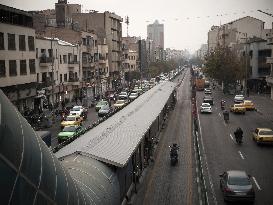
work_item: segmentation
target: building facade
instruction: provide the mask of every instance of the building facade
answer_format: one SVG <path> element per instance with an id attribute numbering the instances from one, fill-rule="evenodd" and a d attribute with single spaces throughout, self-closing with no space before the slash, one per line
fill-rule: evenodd
<path id="1" fill-rule="evenodd" d="M 210 31 L 208 33 L 208 46 L 209 50 L 214 49 L 217 45 L 230 47 L 234 44 L 244 43 L 249 38 L 257 37 L 258 38 L 265 38 L 266 34 L 268 31 L 264 29 L 264 22 L 258 19 L 248 16 L 241 18 L 228 23 L 224 24 L 220 26 L 212 26 Z"/>
<path id="2" fill-rule="evenodd" d="M 157 19 L 153 24 L 149 24 L 147 27 L 147 36 L 148 40 L 151 40 L 151 51 L 152 49 L 151 57 L 151 61 L 155 61 L 161 59 L 161 57 L 163 53 L 162 51 L 164 51 L 164 24 L 160 24 Z"/>
<path id="3" fill-rule="evenodd" d="M 1 14 L 0 21 L 0 87 L 8 97 L 17 107 L 21 111 L 25 107 L 31 105 L 37 89 L 36 77 L 35 46 L 35 31 L 33 28 L 33 16 L 26 12 L 6 6 L 0 5 Z"/>

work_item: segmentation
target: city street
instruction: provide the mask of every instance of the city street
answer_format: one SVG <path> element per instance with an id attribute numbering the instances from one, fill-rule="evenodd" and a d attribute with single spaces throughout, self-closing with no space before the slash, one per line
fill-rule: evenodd
<path id="1" fill-rule="evenodd" d="M 255 96 L 250 96 L 249 99 L 252 99 L 259 111 L 247 111 L 245 115 L 230 113 L 230 120 L 228 124 L 225 124 L 220 106 L 220 102 L 222 99 L 226 100 L 226 107 L 229 107 L 233 102 L 234 95 L 225 95 L 218 89 L 213 90 L 214 104 L 212 114 L 199 114 L 200 123 L 201 139 L 202 145 L 204 149 L 203 152 L 205 156 L 203 162 L 206 168 L 206 179 L 210 204 L 224 204 L 223 197 L 219 187 L 219 175 L 228 170 L 244 170 L 251 175 L 251 179 L 256 193 L 256 197 L 255 204 L 273 204 L 272 195 L 272 186 L 273 182 L 272 173 L 273 169 L 272 165 L 273 155 L 273 147 L 269 145 L 265 146 L 258 146 L 252 139 L 252 131 L 258 127 L 267 127 L 272 129 L 273 127 L 272 121 L 269 121 L 268 115 L 266 113 L 262 114 L 259 110 L 271 112 L 269 105 L 272 103 L 269 98 L 262 100 L 259 96 L 255 102 Z M 234 135 L 233 133 L 238 126 L 242 128 L 244 132 L 243 144 L 241 146 L 235 143 Z M 197 107 L 199 108 L 203 98 L 204 94 L 201 90 L 197 94 Z"/>
<path id="2" fill-rule="evenodd" d="M 149 169 L 147 175 L 144 180 L 144 184 L 141 186 L 136 198 L 134 204 L 157 204 L 161 205 L 176 204 L 197 204 L 198 202 L 197 188 L 195 176 L 194 161 L 194 157 L 191 134 L 191 115 L 190 86 L 189 82 L 190 76 L 190 70 L 186 70 L 177 79 L 183 80 L 181 84 L 177 89 L 177 103 L 174 110 L 170 112 L 168 119 L 168 124 L 161 134 L 161 139 L 158 145 L 154 164 Z M 176 143 L 180 146 L 179 155 L 179 163 L 175 166 L 170 165 L 169 147 L 172 143 Z"/>

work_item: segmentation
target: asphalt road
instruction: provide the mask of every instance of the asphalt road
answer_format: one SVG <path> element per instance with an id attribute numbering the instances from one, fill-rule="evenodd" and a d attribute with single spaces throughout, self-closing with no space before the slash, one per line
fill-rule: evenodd
<path id="1" fill-rule="evenodd" d="M 194 165 L 195 167 L 193 148 L 193 144 L 191 134 L 191 108 L 190 93 L 191 95 L 190 86 L 190 71 L 188 70 L 182 73 L 176 80 L 183 80 L 177 91 L 177 103 L 174 110 L 170 112 L 168 119 L 168 124 L 161 134 L 154 163 L 148 172 L 143 184 L 141 186 L 135 199 L 134 204 L 160 205 L 191 204 L 198 204 L 197 186 L 196 183 Z M 175 142 L 180 146 L 179 155 L 179 163 L 174 167 L 170 165 L 169 146 Z"/>
<path id="2" fill-rule="evenodd" d="M 201 140 L 203 147 L 204 160 L 203 163 L 206 168 L 206 180 L 208 191 L 209 200 L 210 204 L 224 204 L 223 197 L 219 187 L 219 174 L 227 170 L 244 170 L 253 177 L 251 178 L 256 194 L 255 205 L 266 205 L 273 204 L 272 192 L 273 180 L 272 174 L 273 172 L 273 168 L 272 164 L 273 160 L 273 146 L 258 146 L 252 139 L 252 131 L 258 127 L 266 127 L 273 128 L 272 122 L 262 116 L 262 115 L 255 111 L 247 111 L 245 115 L 236 114 L 230 113 L 230 120 L 228 124 L 224 123 L 222 112 L 220 105 L 221 98 L 227 100 L 227 108 L 233 103 L 233 96 L 224 96 L 220 90 L 218 89 L 213 90 L 213 95 L 215 104 L 213 107 L 213 114 L 199 114 L 201 129 Z M 243 145 L 237 145 L 234 140 L 234 135 L 233 133 L 239 125 L 244 131 Z M 198 109 L 201 104 L 204 93 L 201 90 L 197 93 Z"/>

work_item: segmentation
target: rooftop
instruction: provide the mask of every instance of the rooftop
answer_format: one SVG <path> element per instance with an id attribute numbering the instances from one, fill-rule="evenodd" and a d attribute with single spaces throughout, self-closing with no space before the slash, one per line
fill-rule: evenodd
<path id="1" fill-rule="evenodd" d="M 105 121 L 89 131 L 72 143 L 67 145 L 56 153 L 54 154 L 59 158 L 75 153 L 81 153 L 82 155 L 86 155 L 109 164 L 120 167 L 124 167 L 125 166 L 151 125 L 162 110 L 169 98 L 175 88 L 176 84 L 171 82 L 163 82 L 150 89 L 134 101 Z"/>

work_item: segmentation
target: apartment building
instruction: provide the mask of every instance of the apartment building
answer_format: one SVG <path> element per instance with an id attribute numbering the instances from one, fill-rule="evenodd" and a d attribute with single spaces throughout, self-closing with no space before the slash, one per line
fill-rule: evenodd
<path id="1" fill-rule="evenodd" d="M 253 17 L 247 16 L 242 18 L 241 18 L 228 23 L 224 24 L 220 26 L 212 26 L 210 31 L 208 33 L 208 46 L 209 50 L 214 49 L 217 45 L 230 47 L 234 44 L 244 43 L 249 38 L 257 37 L 258 38 L 262 38 L 264 39 L 268 30 L 264 29 L 264 22 L 260 20 Z"/>
<path id="2" fill-rule="evenodd" d="M 122 34 L 122 28 L 121 21 L 122 23 L 122 18 L 114 13 L 109 12 L 107 11 L 103 13 L 99 13 L 95 11 L 88 13 L 75 13 L 72 15 L 73 21 L 78 23 L 80 25 L 80 29 L 84 31 L 93 31 L 97 34 L 98 38 L 102 40 L 105 38 L 107 44 L 109 48 L 108 52 L 109 72 L 110 76 L 117 76 L 120 74 L 121 66 L 121 51 L 122 38 L 121 40 Z"/>
<path id="3" fill-rule="evenodd" d="M 33 20 L 32 15 L 24 11 L 3 5 L 0 5 L 0 68 L 0 87 L 11 101 L 17 106 L 20 111 L 26 106 L 31 106 L 33 102 L 33 97 L 36 96 L 37 85 L 36 81 L 36 77 L 35 46 L 35 31 L 33 28 Z"/>
<path id="4" fill-rule="evenodd" d="M 164 24 L 160 24 L 157 19 L 153 24 L 149 24 L 147 27 L 147 38 L 150 42 L 151 44 L 149 48 L 151 47 L 152 52 L 150 54 L 151 58 L 150 58 L 152 62 L 163 60 L 164 42 Z"/>
<path id="5" fill-rule="evenodd" d="M 79 54 L 80 56 L 80 49 L 79 45 L 75 45 L 64 41 L 57 38 L 43 38 L 36 38 L 36 54 L 37 76 L 37 82 L 44 86 L 37 92 L 45 94 L 47 100 L 53 104 L 65 100 L 71 101 L 75 96 L 79 97 L 81 95 L 80 90 L 84 85 L 81 80 Z"/>
<path id="6" fill-rule="evenodd" d="M 270 85 L 270 91 L 272 101 L 273 99 L 273 25 L 272 23 L 272 28 L 268 34 L 267 37 L 267 43 L 269 47 L 270 45 L 272 52 L 270 57 L 267 57 L 266 62 L 269 66 L 270 64 L 270 76 L 269 74 L 266 78 L 266 81 L 268 85 L 269 87 Z"/>

